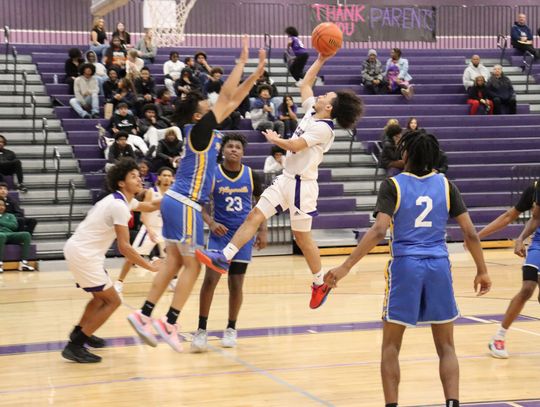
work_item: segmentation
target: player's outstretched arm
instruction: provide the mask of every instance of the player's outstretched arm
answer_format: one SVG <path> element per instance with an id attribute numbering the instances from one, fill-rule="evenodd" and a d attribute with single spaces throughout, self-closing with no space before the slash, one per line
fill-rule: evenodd
<path id="1" fill-rule="evenodd" d="M 487 268 L 485 262 L 479 237 L 472 222 L 468 212 L 465 212 L 455 218 L 463 233 L 466 246 L 467 246 L 472 256 L 477 268 L 477 273 L 474 282 L 474 289 L 478 296 L 486 294 L 491 289 L 491 281 L 487 271 Z"/>
<path id="2" fill-rule="evenodd" d="M 147 201 L 145 197 L 145 201 L 139 203 L 137 207 L 133 209 L 134 211 L 143 212 L 152 212 L 160 209 L 161 199 L 161 198 L 156 200 L 148 201 Z"/>
<path id="3" fill-rule="evenodd" d="M 530 235 L 540 227 L 540 205 L 535 205 L 532 212 L 532 216 L 526 224 L 524 228 L 518 238 L 516 239 L 514 251 L 517 255 L 521 257 L 525 257 L 526 252 L 524 242 Z"/>
<path id="4" fill-rule="evenodd" d="M 504 228 L 515 221 L 519 217 L 520 213 L 516 208 L 512 207 L 498 217 L 482 229 L 478 234 L 479 240 L 489 236 L 494 233 Z"/>
<path id="5" fill-rule="evenodd" d="M 377 215 L 375 222 L 370 229 L 366 232 L 357 246 L 342 265 L 332 269 L 325 274 L 324 279 L 325 283 L 331 287 L 337 287 L 337 282 L 347 275 L 352 267 L 373 249 L 380 241 L 384 239 L 387 230 L 390 225 L 391 217 L 385 213 L 379 212 Z"/>
<path id="6" fill-rule="evenodd" d="M 120 252 L 126 259 L 128 261 L 139 266 L 154 272 L 158 272 L 158 267 L 142 258 L 130 244 L 129 237 L 129 229 L 127 226 L 119 225 L 115 225 L 115 231 L 117 239 L 117 245 Z"/>
<path id="7" fill-rule="evenodd" d="M 327 61 L 335 55 L 335 53 L 330 55 L 324 56 L 319 54 L 317 59 L 315 61 L 310 67 L 305 74 L 300 86 L 301 96 L 302 103 L 307 99 L 313 96 L 313 87 L 317 78 L 319 72 L 325 63 Z"/>

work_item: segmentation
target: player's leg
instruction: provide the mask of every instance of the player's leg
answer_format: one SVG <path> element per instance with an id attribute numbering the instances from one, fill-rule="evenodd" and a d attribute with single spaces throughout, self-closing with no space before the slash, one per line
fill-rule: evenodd
<path id="1" fill-rule="evenodd" d="M 248 263 L 240 262 L 233 262 L 229 271 L 228 283 L 229 293 L 229 314 L 227 326 L 223 334 L 222 341 L 221 340 L 222 346 L 229 348 L 235 347 L 237 343 L 237 335 L 236 324 L 243 301 L 243 287 L 245 274 L 247 270 Z"/>
<path id="2" fill-rule="evenodd" d="M 146 227 L 142 225 L 139 230 L 131 246 L 141 255 L 149 255 L 149 254 L 155 245 L 151 240 L 147 231 Z M 127 261 L 125 261 L 121 269 L 120 274 L 113 286 L 120 295 L 123 291 L 123 283 L 127 275 L 132 268 L 133 264 Z"/>
<path id="3" fill-rule="evenodd" d="M 191 348 L 191 352 L 205 352 L 207 349 L 207 323 L 210 310 L 215 290 L 219 282 L 221 275 L 213 270 L 206 268 L 205 276 L 201 288 L 199 298 L 199 319 L 198 328 L 192 339 Z"/>
<path id="4" fill-rule="evenodd" d="M 398 390 L 400 379 L 399 355 L 403 336 L 406 327 L 403 325 L 392 323 L 385 321 L 383 328 L 383 339 L 381 351 L 381 363 L 380 368 L 384 395 L 386 404 L 398 403 Z"/>
<path id="5" fill-rule="evenodd" d="M 118 294 L 122 294 L 123 290 L 123 283 L 133 264 L 127 260 L 125 260 L 121 269 L 119 276 L 115 282 L 114 287 Z"/>
<path id="6" fill-rule="evenodd" d="M 439 371 L 440 377 L 443 387 L 444 394 L 447 401 L 453 401 L 457 402 L 459 399 L 459 365 L 455 350 L 453 334 L 453 322 L 442 324 L 432 324 L 431 328 L 435 346 L 439 357 Z"/>

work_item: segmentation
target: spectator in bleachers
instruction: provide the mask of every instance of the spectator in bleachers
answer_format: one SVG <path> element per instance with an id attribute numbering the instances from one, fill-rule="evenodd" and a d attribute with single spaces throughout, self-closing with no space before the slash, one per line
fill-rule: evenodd
<path id="1" fill-rule="evenodd" d="M 195 90 L 202 91 L 201 87 L 201 83 L 198 78 L 194 75 L 193 70 L 186 66 L 182 71 L 179 79 L 175 82 L 174 86 L 177 96 L 179 100 L 184 98 L 187 94 Z"/>
<path id="2" fill-rule="evenodd" d="M 474 81 L 477 76 L 481 75 L 484 77 L 485 81 L 489 81 L 490 75 L 489 70 L 481 63 L 480 56 L 475 54 L 471 58 L 470 62 L 468 66 L 464 71 L 462 80 L 466 91 L 472 86 L 474 85 Z"/>
<path id="3" fill-rule="evenodd" d="M 179 60 L 179 53 L 173 50 L 170 54 L 169 61 L 165 62 L 163 66 L 163 72 L 165 76 L 164 83 L 166 88 L 168 89 L 172 96 L 176 96 L 175 86 L 175 82 L 179 79 L 184 68 L 185 64 Z"/>
<path id="4" fill-rule="evenodd" d="M 157 178 L 156 174 L 150 171 L 150 165 L 149 161 L 145 160 L 141 160 L 139 163 L 139 173 L 143 183 L 143 188 L 146 189 L 152 188 L 155 184 L 157 180 Z"/>
<path id="5" fill-rule="evenodd" d="M 140 73 L 144 66 L 144 60 L 138 56 L 138 51 L 134 49 L 130 49 L 127 53 L 126 66 L 126 76 L 132 80 L 132 81 L 140 76 Z"/>
<path id="6" fill-rule="evenodd" d="M 308 52 L 301 40 L 298 38 L 299 34 L 296 28 L 292 26 L 285 28 L 285 32 L 288 36 L 287 53 L 287 64 L 289 72 L 296 82 L 300 81 L 305 75 L 304 69 L 309 57 Z"/>
<path id="7" fill-rule="evenodd" d="M 407 131 L 414 131 L 419 129 L 418 126 L 418 121 L 416 117 L 410 117 L 407 123 L 406 128 Z"/>
<path id="8" fill-rule="evenodd" d="M 115 141 L 109 149 L 108 154 L 108 162 L 105 167 L 105 170 L 108 171 L 122 158 L 126 157 L 130 157 L 136 160 L 136 156 L 134 150 L 128 141 L 129 134 L 124 131 L 120 131 L 115 134 Z"/>
<path id="9" fill-rule="evenodd" d="M 209 80 L 206 83 L 203 89 L 203 93 L 206 95 L 213 92 L 208 92 L 208 87 L 214 83 L 219 82 L 221 86 L 223 83 L 222 77 L 224 73 L 223 68 L 216 66 L 215 68 L 214 66 L 210 72 Z M 214 89 L 216 88 L 214 85 Z M 219 90 L 217 93 L 219 94 Z M 220 85 L 219 88 L 221 87 Z"/>
<path id="10" fill-rule="evenodd" d="M 399 125 L 393 124 L 387 127 L 386 137 L 382 144 L 382 150 L 380 158 L 381 166 L 386 169 L 387 176 L 390 177 L 398 174 L 404 169 L 404 162 L 398 149 L 398 145 L 402 135 L 402 129 Z"/>
<path id="11" fill-rule="evenodd" d="M 143 106 L 148 103 L 153 103 L 156 97 L 155 87 L 155 83 L 153 78 L 151 77 L 149 69 L 146 67 L 141 68 L 141 73 L 139 77 L 135 79 L 134 85 L 137 98 L 137 110 L 141 115 L 143 112 Z"/>
<path id="12" fill-rule="evenodd" d="M 105 52 L 103 59 L 103 63 L 107 68 L 108 70 L 112 68 L 116 69 L 119 77 L 124 77 L 126 73 L 126 69 L 127 53 L 124 47 L 122 46 L 120 38 L 114 35 L 111 40 L 111 45 Z"/>
<path id="13" fill-rule="evenodd" d="M 81 71 L 82 75 L 76 78 L 74 84 L 74 91 L 75 97 L 70 99 L 69 104 L 81 118 L 99 118 L 99 86 L 98 81 L 94 75 L 95 73 L 95 68 L 91 63 L 86 63 L 81 66 Z"/>
<path id="14" fill-rule="evenodd" d="M 4 182 L 0 182 L 0 200 L 3 200 L 6 206 L 6 212 L 12 214 L 16 217 L 18 224 L 18 231 L 24 231 L 28 232 L 32 235 L 37 224 L 37 219 L 25 217 L 24 210 L 20 208 L 19 204 L 16 199 L 12 198 L 9 194 L 8 188 L 8 184 Z"/>
<path id="15" fill-rule="evenodd" d="M 290 138 L 293 134 L 297 127 L 298 123 L 297 111 L 297 107 L 294 102 L 292 96 L 288 95 L 283 96 L 283 100 L 278 109 L 279 113 L 279 118 L 284 124 L 284 138 Z"/>
<path id="16" fill-rule="evenodd" d="M 104 51 L 108 46 L 104 43 L 107 39 L 107 35 L 104 28 L 105 22 L 102 17 L 96 17 L 94 21 L 93 27 L 90 33 L 90 50 L 94 51 L 98 57 L 103 57 Z"/>
<path id="17" fill-rule="evenodd" d="M 162 88 L 157 92 L 157 97 L 155 101 L 156 111 L 158 115 L 167 119 L 171 121 L 173 116 L 175 112 L 175 108 L 171 101 L 172 99 L 172 95 L 170 91 L 166 88 Z"/>
<path id="18" fill-rule="evenodd" d="M 506 108 L 509 114 L 516 114 L 517 108 L 516 95 L 511 80 L 503 73 L 503 69 L 501 65 L 498 64 L 494 66 L 492 73 L 493 73 L 486 86 L 493 100 L 493 113 L 497 115 L 502 113 L 502 107 Z"/>
<path id="19" fill-rule="evenodd" d="M 0 273 L 3 273 L 3 266 L 4 252 L 6 243 L 15 244 L 19 244 L 22 246 L 21 255 L 21 261 L 19 265 L 19 270 L 24 271 L 35 271 L 28 263 L 30 252 L 31 236 L 29 232 L 23 231 L 18 232 L 18 223 L 16 217 L 12 214 L 6 212 L 6 205 L 4 201 L 0 199 Z"/>
<path id="20" fill-rule="evenodd" d="M 250 115 L 253 129 L 261 131 L 272 130 L 276 131 L 282 138 L 284 135 L 284 123 L 276 118 L 277 111 L 274 104 L 271 100 L 271 87 L 267 85 L 260 85 L 258 93 L 258 97 L 253 101 Z"/>
<path id="21" fill-rule="evenodd" d="M 249 97 L 254 99 L 258 97 L 258 90 L 261 85 L 266 85 L 270 86 L 271 90 L 271 98 L 275 98 L 279 96 L 277 88 L 273 81 L 269 76 L 268 72 L 264 71 L 262 75 L 258 78 L 249 93 Z"/>
<path id="22" fill-rule="evenodd" d="M 117 71 L 114 69 L 109 69 L 107 73 L 108 75 L 108 80 L 105 81 L 103 85 L 103 94 L 105 99 L 105 103 L 113 103 L 113 97 L 119 90 L 118 86 L 119 80 Z"/>
<path id="23" fill-rule="evenodd" d="M 237 108 L 215 128 L 218 130 L 238 130 L 239 128 L 242 117 L 242 115 L 238 108 Z M 207 98 L 211 107 L 213 107 L 217 100 L 222 87 L 223 82 L 217 78 L 219 76 L 214 76 L 214 80 L 209 80 L 206 85 Z M 217 68 L 213 68 L 214 71 Z"/>
<path id="24" fill-rule="evenodd" d="M 139 133 L 143 138 L 150 148 L 157 149 L 158 141 L 164 138 L 165 134 L 170 131 L 174 132 L 179 140 L 182 140 L 182 135 L 180 130 L 177 126 L 173 126 L 169 120 L 157 114 L 157 110 L 155 104 L 146 104 L 143 109 L 144 118 L 140 119 L 138 122 Z"/>
<path id="25" fill-rule="evenodd" d="M 17 158 L 15 153 L 11 150 L 4 148 L 7 144 L 7 139 L 2 135 L 0 135 L 0 175 L 7 175 L 11 176 L 15 174 L 18 182 L 17 189 L 22 192 L 27 192 L 27 189 L 23 182 L 23 172 L 22 165 L 21 161 Z"/>
<path id="26" fill-rule="evenodd" d="M 527 26 L 526 22 L 526 14 L 520 13 L 517 17 L 517 21 L 515 21 L 511 29 L 511 45 L 516 49 L 524 53 L 528 51 L 536 58 L 538 58 L 538 51 L 534 48 L 533 43 L 533 35 L 531 29 Z"/>
<path id="27" fill-rule="evenodd" d="M 400 93 L 408 99 L 412 97 L 414 93 L 414 89 L 410 82 L 412 78 L 408 71 L 409 69 L 408 59 L 402 58 L 402 51 L 398 48 L 393 48 L 391 52 L 391 57 L 387 60 L 385 70 L 383 74 L 388 84 L 389 93 Z"/>
<path id="28" fill-rule="evenodd" d="M 275 176 L 281 173 L 283 169 L 284 157 L 287 152 L 275 144 L 271 148 L 271 153 L 265 160 L 263 172 L 266 174 L 270 174 L 271 176 Z"/>
<path id="29" fill-rule="evenodd" d="M 115 108 L 118 108 L 119 103 L 123 103 L 127 104 L 128 108 L 133 114 L 136 110 L 137 98 L 133 84 L 128 78 L 123 78 L 118 81 L 118 89 L 113 95 L 112 101 Z"/>
<path id="30" fill-rule="evenodd" d="M 156 156 L 152 161 L 152 169 L 156 170 L 162 167 L 168 167 L 176 171 L 181 156 L 183 143 L 181 139 L 179 139 L 176 131 L 172 129 L 168 129 L 163 139 L 159 140 L 157 147 Z"/>
<path id="31" fill-rule="evenodd" d="M 382 64 L 377 58 L 377 51 L 371 48 L 368 52 L 368 57 L 362 64 L 361 80 L 364 87 L 367 91 L 373 94 L 380 94 L 387 93 L 388 88 L 383 76 Z"/>
<path id="32" fill-rule="evenodd" d="M 383 141 L 387 138 L 387 131 L 390 125 L 397 125 L 399 126 L 400 124 L 398 120 L 394 118 L 390 118 L 387 122 L 384 128 L 383 129 L 383 133 L 382 131 L 380 140 Z"/>
<path id="33" fill-rule="evenodd" d="M 468 89 L 468 98 L 467 102 L 470 106 L 470 115 L 485 114 L 493 115 L 493 101 L 488 89 L 486 86 L 484 77 L 480 75 L 475 78 L 475 84 Z"/>
<path id="34" fill-rule="evenodd" d="M 80 67 L 84 62 L 81 50 L 77 48 L 71 48 L 68 52 L 69 57 L 65 62 L 65 83 L 68 84 L 69 92 L 71 94 L 73 94 L 74 90 L 73 88 L 75 79 L 80 75 Z"/>
<path id="35" fill-rule="evenodd" d="M 120 39 L 121 43 L 122 46 L 127 49 L 131 47 L 131 41 L 130 34 L 126 31 L 125 26 L 122 22 L 118 22 L 115 30 L 112 35 L 113 37 L 116 36 Z"/>
<path id="36" fill-rule="evenodd" d="M 100 94 L 104 95 L 103 85 L 108 79 L 106 66 L 97 61 L 97 54 L 93 51 L 87 51 L 85 55 L 87 64 L 89 63 L 93 65 L 95 69 L 95 76 L 97 80 L 100 91 Z"/>
<path id="37" fill-rule="evenodd" d="M 118 106 L 117 111 L 113 116 L 110 123 L 110 129 L 112 134 L 116 136 L 118 134 L 122 132 L 126 133 L 128 136 L 127 142 L 135 148 L 136 148 L 140 156 L 146 155 L 148 151 L 148 146 L 139 135 L 136 117 L 130 113 L 126 103 L 119 103 Z"/>
<path id="38" fill-rule="evenodd" d="M 150 28 L 145 28 L 144 32 L 144 36 L 138 41 L 135 48 L 138 52 L 139 57 L 143 59 L 147 63 L 154 63 L 157 53 L 158 49 L 153 40 L 153 30 Z"/>
<path id="39" fill-rule="evenodd" d="M 211 74 L 212 68 L 208 63 L 207 58 L 207 54 L 203 51 L 199 51 L 194 54 L 195 66 L 195 71 L 198 71 L 198 78 L 202 87 L 209 79 Z"/>

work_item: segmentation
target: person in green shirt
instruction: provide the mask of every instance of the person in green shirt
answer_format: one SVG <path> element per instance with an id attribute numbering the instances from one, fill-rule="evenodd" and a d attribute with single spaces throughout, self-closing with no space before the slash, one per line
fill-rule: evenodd
<path id="1" fill-rule="evenodd" d="M 3 273 L 3 265 L 4 251 L 6 243 L 22 244 L 22 259 L 19 268 L 22 271 L 34 271 L 34 268 L 28 264 L 28 259 L 30 252 L 31 236 L 29 232 L 18 232 L 18 223 L 16 217 L 12 214 L 6 212 L 6 205 L 4 201 L 0 199 L 0 273 Z"/>

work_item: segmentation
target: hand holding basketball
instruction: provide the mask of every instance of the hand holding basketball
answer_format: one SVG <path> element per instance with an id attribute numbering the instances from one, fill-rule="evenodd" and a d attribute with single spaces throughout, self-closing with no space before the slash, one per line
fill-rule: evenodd
<path id="1" fill-rule="evenodd" d="M 331 57 L 341 48 L 343 41 L 343 33 L 337 25 L 329 22 L 318 24 L 312 32 L 312 45 L 323 57 Z"/>

